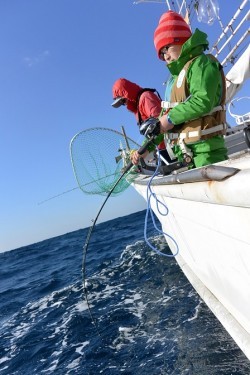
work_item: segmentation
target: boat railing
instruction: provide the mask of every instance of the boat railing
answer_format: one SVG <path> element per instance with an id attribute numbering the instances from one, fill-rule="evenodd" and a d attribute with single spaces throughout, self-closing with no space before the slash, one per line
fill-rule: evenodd
<path id="1" fill-rule="evenodd" d="M 219 59 L 224 68 L 229 61 L 232 65 L 245 49 L 248 44 L 243 45 L 249 36 L 250 30 L 246 22 L 250 20 L 249 0 L 243 0 L 233 16 L 229 21 L 225 27 L 219 15 L 219 9 L 215 11 L 213 16 L 219 22 L 221 33 L 220 35 L 213 45 L 209 52 Z M 189 24 L 191 19 L 193 19 L 195 12 L 198 18 L 199 6 L 207 8 L 207 12 L 211 11 L 215 4 L 209 4 L 209 1 L 197 0 L 194 1 L 190 0 L 137 0 L 132 4 L 151 3 L 166 4 L 168 10 L 173 10 L 183 15 Z M 238 39 L 236 42 L 236 35 Z"/>
<path id="2" fill-rule="evenodd" d="M 245 40 L 249 37 L 250 29 L 245 27 L 247 22 L 250 18 L 250 11 L 248 6 L 249 4 L 249 0 L 244 0 L 239 7 L 234 15 L 230 20 L 226 27 L 221 24 L 222 29 L 222 33 L 212 47 L 210 53 L 215 52 L 215 57 L 218 57 L 225 48 L 233 39 L 235 35 L 241 33 L 241 36 L 232 48 L 230 45 L 230 51 L 220 64 L 225 65 L 229 61 L 233 63 L 237 56 L 235 53 Z M 223 44 L 220 48 L 220 45 L 223 41 Z"/>

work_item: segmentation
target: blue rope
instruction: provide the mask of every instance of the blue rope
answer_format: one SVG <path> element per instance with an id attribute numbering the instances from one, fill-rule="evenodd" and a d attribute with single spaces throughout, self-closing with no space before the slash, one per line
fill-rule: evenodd
<path id="1" fill-rule="evenodd" d="M 160 161 L 159 150 L 158 152 L 158 158 L 157 167 L 154 173 L 150 179 L 147 188 L 147 208 L 145 217 L 144 234 L 144 238 L 148 246 L 154 251 L 158 254 L 163 256 L 170 257 L 175 257 L 179 252 L 179 247 L 177 243 L 173 237 L 167 233 L 163 232 L 162 229 L 159 229 L 155 221 L 154 213 L 151 207 L 151 199 L 154 198 L 156 202 L 156 206 L 158 211 L 160 215 L 164 216 L 168 216 L 169 210 L 167 206 L 157 198 L 156 194 L 152 191 L 151 187 L 151 183 L 154 177 L 159 174 Z M 167 254 L 163 253 L 156 248 L 150 243 L 148 239 L 147 234 L 148 218 L 150 212 L 152 222 L 153 222 L 154 227 L 158 233 L 163 234 L 169 238 L 173 241 L 176 247 L 176 252 L 173 254 Z M 164 208 L 165 212 L 161 212 L 160 207 L 161 206 Z"/>

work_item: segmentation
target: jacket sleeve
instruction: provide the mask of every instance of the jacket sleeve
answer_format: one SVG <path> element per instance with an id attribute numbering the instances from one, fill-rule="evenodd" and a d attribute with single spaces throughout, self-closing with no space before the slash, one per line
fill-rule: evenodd
<path id="1" fill-rule="evenodd" d="M 159 97 L 154 93 L 149 91 L 145 91 L 141 96 L 140 98 L 139 105 L 139 110 L 141 114 L 143 120 L 145 120 L 150 117 L 154 117 L 158 118 L 161 112 L 161 101 Z"/>
<path id="2" fill-rule="evenodd" d="M 172 122 L 177 125 L 190 120 L 201 117 L 209 112 L 220 103 L 220 98 L 222 90 L 221 76 L 218 63 L 209 59 L 206 55 L 203 55 L 199 58 L 195 59 L 193 63 L 191 64 L 187 73 L 187 83 L 191 97 L 186 102 L 178 104 L 178 105 L 169 111 L 169 115 Z"/>
<path id="3" fill-rule="evenodd" d="M 161 101 L 159 97 L 154 93 L 149 91 L 145 91 L 141 96 L 139 104 L 139 110 L 141 114 L 143 120 L 145 120 L 150 117 L 154 117 L 157 118 L 160 116 L 162 108 L 161 107 Z M 157 136 L 153 143 L 147 148 L 149 152 L 151 152 L 155 150 L 156 146 L 157 145 L 161 143 L 164 138 L 163 134 L 159 134 L 161 135 Z M 146 142 L 147 140 L 143 141 Z"/>

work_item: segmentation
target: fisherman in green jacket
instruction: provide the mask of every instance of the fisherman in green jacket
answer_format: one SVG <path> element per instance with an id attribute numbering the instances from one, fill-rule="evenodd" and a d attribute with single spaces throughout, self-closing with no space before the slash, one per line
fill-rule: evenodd
<path id="1" fill-rule="evenodd" d="M 165 101 L 162 102 L 163 114 L 159 119 L 158 132 L 164 133 L 165 142 L 170 142 L 179 160 L 187 155 L 191 156 L 195 167 L 199 167 L 228 159 L 223 135 L 226 131 L 225 104 L 225 78 L 221 65 L 213 56 L 204 54 L 208 47 L 207 35 L 198 29 L 192 34 L 188 24 L 179 14 L 172 11 L 168 11 L 162 15 L 154 34 L 154 43 L 159 58 L 167 63 L 171 76 L 166 88 Z"/>

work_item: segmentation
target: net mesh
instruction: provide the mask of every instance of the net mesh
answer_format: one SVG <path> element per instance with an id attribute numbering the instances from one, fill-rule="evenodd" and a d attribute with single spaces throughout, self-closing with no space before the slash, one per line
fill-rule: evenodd
<path id="1" fill-rule="evenodd" d="M 129 154 L 128 145 L 130 149 L 138 149 L 139 145 L 133 140 L 119 132 L 111 129 L 103 128 L 90 128 L 79 133 L 71 140 L 70 149 L 71 158 L 73 169 L 79 188 L 85 193 L 90 194 L 107 195 L 111 190 L 120 176 L 125 165 L 124 160 L 120 155 L 126 155 L 126 160 L 129 161 Z M 137 172 L 136 167 L 133 167 L 121 180 L 115 188 L 111 195 L 117 195 L 126 189 L 136 176 Z"/>

